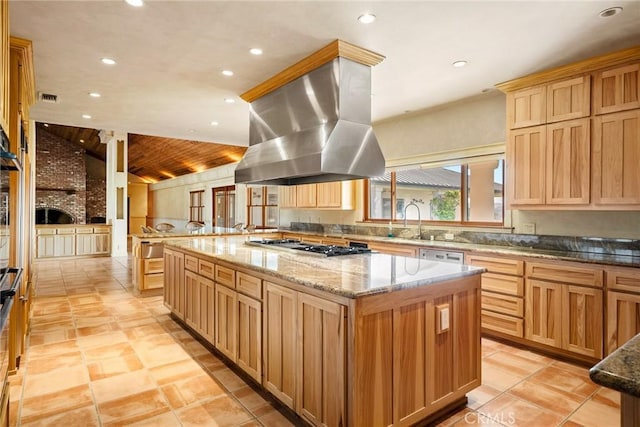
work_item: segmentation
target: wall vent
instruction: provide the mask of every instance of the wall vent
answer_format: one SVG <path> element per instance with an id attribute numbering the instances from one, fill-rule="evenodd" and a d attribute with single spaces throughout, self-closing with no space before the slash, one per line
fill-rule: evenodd
<path id="1" fill-rule="evenodd" d="M 38 92 L 38 101 L 40 101 L 48 103 L 58 103 L 58 96 L 54 94 L 50 94 L 41 92 Z"/>

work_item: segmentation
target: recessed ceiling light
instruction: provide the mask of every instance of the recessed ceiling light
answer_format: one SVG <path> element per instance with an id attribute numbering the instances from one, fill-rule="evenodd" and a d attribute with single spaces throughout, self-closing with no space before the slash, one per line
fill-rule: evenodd
<path id="1" fill-rule="evenodd" d="M 97 98 L 101 97 L 101 94 L 96 92 L 90 92 L 89 95 L 90 97 Z"/>
<path id="2" fill-rule="evenodd" d="M 467 65 L 467 61 L 463 60 L 459 60 L 452 63 L 452 66 L 458 68 L 463 67 Z"/>
<path id="3" fill-rule="evenodd" d="M 599 13 L 600 18 L 606 18 L 611 17 L 620 13 L 623 11 L 623 7 L 612 7 L 604 10 Z"/>
<path id="4" fill-rule="evenodd" d="M 371 23 L 375 21 L 376 17 L 375 15 L 368 13 L 364 13 L 366 14 L 361 15 L 357 18 L 359 22 L 363 24 L 367 24 Z"/>
<path id="5" fill-rule="evenodd" d="M 230 70 L 223 70 L 222 73 L 223 75 L 228 76 L 233 76 L 234 74 L 234 72 Z"/>
<path id="6" fill-rule="evenodd" d="M 80 139 L 79 141 L 80 143 L 84 143 L 86 141 L 84 139 Z"/>
<path id="7" fill-rule="evenodd" d="M 235 100 L 231 98 L 226 98 L 223 100 L 227 103 L 235 103 Z"/>
<path id="8" fill-rule="evenodd" d="M 43 126 L 45 127 L 49 127 L 49 124 L 48 123 L 44 123 Z"/>
<path id="9" fill-rule="evenodd" d="M 251 48 L 249 52 L 254 55 L 261 55 L 263 53 L 262 49 L 258 48 Z"/>
<path id="10" fill-rule="evenodd" d="M 107 65 L 115 65 L 116 63 L 116 61 L 110 58 L 104 57 L 102 59 L 101 57 L 101 62 Z"/>
<path id="11" fill-rule="evenodd" d="M 218 126 L 219 124 L 219 122 L 215 121 L 213 121 L 209 124 L 212 126 Z"/>
<path id="12" fill-rule="evenodd" d="M 82 118 L 87 119 L 91 119 L 92 117 L 92 116 L 88 114 L 84 114 L 83 113 Z"/>
<path id="13" fill-rule="evenodd" d="M 128 4 L 135 7 L 140 7 L 144 4 L 142 0 L 125 0 L 127 4 Z"/>

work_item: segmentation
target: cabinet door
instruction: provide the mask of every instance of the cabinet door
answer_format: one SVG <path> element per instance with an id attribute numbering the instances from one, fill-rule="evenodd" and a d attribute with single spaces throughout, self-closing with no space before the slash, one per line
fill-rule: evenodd
<path id="1" fill-rule="evenodd" d="M 237 294 L 235 290 L 227 288 L 226 286 L 215 283 L 215 345 L 217 349 L 235 363 L 237 361 L 236 352 L 237 320 Z"/>
<path id="2" fill-rule="evenodd" d="M 547 130 L 546 187 L 546 204 L 588 204 L 590 199 L 590 120 L 587 118 L 548 125 Z"/>
<path id="3" fill-rule="evenodd" d="M 606 353 L 610 354 L 619 347 L 640 332 L 640 295 L 609 291 L 607 295 L 607 311 L 606 334 Z"/>
<path id="4" fill-rule="evenodd" d="M 335 426 L 346 425 L 345 398 L 345 368 L 346 352 L 345 339 L 346 308 L 342 305 L 305 294 L 298 293 L 298 318 L 297 322 L 298 338 L 298 353 L 297 398 L 296 411 L 315 425 Z"/>
<path id="5" fill-rule="evenodd" d="M 640 204 L 640 174 L 637 167 L 640 163 L 640 110 L 635 110 L 595 117 L 594 122 L 593 155 L 592 165 L 593 197 L 594 203 L 601 205 L 621 205 Z"/>
<path id="6" fill-rule="evenodd" d="M 552 83 L 547 86 L 547 123 L 551 123 L 560 121 L 580 118 L 589 116 L 590 112 L 590 76 L 586 75 Z"/>
<path id="7" fill-rule="evenodd" d="M 317 184 L 317 199 L 316 203 L 317 207 L 322 208 L 340 208 L 342 203 L 342 182 L 335 182 L 321 183 Z"/>
<path id="8" fill-rule="evenodd" d="M 313 208 L 317 206 L 317 184 L 303 184 L 296 186 L 297 194 L 296 196 L 297 200 L 297 207 L 309 208 Z"/>
<path id="9" fill-rule="evenodd" d="M 508 204 L 513 205 L 535 205 L 544 204 L 545 198 L 545 177 L 546 129 L 544 125 L 532 128 L 510 131 L 507 146 L 507 164 Z"/>
<path id="10" fill-rule="evenodd" d="M 198 330 L 205 339 L 212 344 L 215 344 L 215 297 L 214 282 L 201 276 L 198 276 L 199 298 L 197 302 L 199 306 L 198 312 L 199 316 L 198 323 Z"/>
<path id="11" fill-rule="evenodd" d="M 242 369 L 257 381 L 261 383 L 262 377 L 262 303 L 259 301 L 244 295 L 238 293 L 238 343 L 237 360 L 238 366 Z"/>
<path id="12" fill-rule="evenodd" d="M 279 186 L 279 198 L 278 196 L 279 207 L 284 208 L 295 208 L 297 205 L 297 193 L 296 186 Z"/>
<path id="13" fill-rule="evenodd" d="M 75 239 L 76 237 L 76 255 L 89 255 L 93 253 L 93 234 L 76 234 Z"/>
<path id="14" fill-rule="evenodd" d="M 603 114 L 636 108 L 640 108 L 640 64 L 637 63 L 597 72 L 594 77 L 594 110 L 595 114 Z"/>
<path id="15" fill-rule="evenodd" d="M 185 272 L 184 267 L 184 254 L 179 252 L 172 251 L 165 248 L 164 253 L 165 266 L 164 279 L 164 298 L 165 304 L 177 317 L 184 318 L 185 307 L 184 306 L 185 302 L 184 289 Z"/>
<path id="16" fill-rule="evenodd" d="M 75 256 L 75 235 L 56 235 L 54 241 L 54 256 Z"/>
<path id="17" fill-rule="evenodd" d="M 110 234 L 95 234 L 93 237 L 93 254 L 106 254 L 110 253 Z"/>
<path id="18" fill-rule="evenodd" d="M 509 128 L 513 129 L 539 125 L 546 123 L 546 86 L 537 86 L 539 87 L 529 88 L 513 92 L 507 93 L 507 117 Z"/>
<path id="19" fill-rule="evenodd" d="M 560 348 L 562 343 L 561 336 L 562 304 L 561 285 L 542 281 L 526 279 L 525 308 L 525 338 L 537 342 L 555 347 Z"/>
<path id="20" fill-rule="evenodd" d="M 369 242 L 368 244 L 368 248 L 373 250 L 387 254 L 415 258 L 418 254 L 419 248 L 415 246 L 405 245 L 389 244 Z"/>
<path id="21" fill-rule="evenodd" d="M 185 269 L 184 279 L 185 295 L 185 310 L 184 317 L 185 323 L 196 331 L 200 332 L 199 327 L 200 312 L 199 311 L 200 307 L 199 303 L 200 297 L 200 290 L 198 280 L 198 275 Z"/>
<path id="22" fill-rule="evenodd" d="M 55 236 L 51 235 L 41 235 L 37 237 L 37 258 L 49 257 L 53 257 L 55 252 Z"/>
<path id="23" fill-rule="evenodd" d="M 293 409 L 296 386 L 296 306 L 297 301 L 295 291 L 264 281 L 264 295 L 263 330 L 264 348 L 263 355 L 264 359 L 263 386 L 283 403 Z"/>
<path id="24" fill-rule="evenodd" d="M 602 358 L 603 324 L 603 311 L 602 290 L 570 285 L 562 285 L 563 298 L 562 317 L 562 347 L 567 350 L 599 359 Z"/>

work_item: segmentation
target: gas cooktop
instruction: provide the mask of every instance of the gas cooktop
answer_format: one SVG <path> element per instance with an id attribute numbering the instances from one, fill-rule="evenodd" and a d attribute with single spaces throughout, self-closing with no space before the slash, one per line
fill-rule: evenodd
<path id="1" fill-rule="evenodd" d="M 371 249 L 366 248 L 345 246 L 313 244 L 305 243 L 292 239 L 264 239 L 260 240 L 250 240 L 246 242 L 247 245 L 256 246 L 265 246 L 277 249 L 303 251 L 311 255 L 330 257 L 331 256 L 336 256 L 371 253 Z"/>

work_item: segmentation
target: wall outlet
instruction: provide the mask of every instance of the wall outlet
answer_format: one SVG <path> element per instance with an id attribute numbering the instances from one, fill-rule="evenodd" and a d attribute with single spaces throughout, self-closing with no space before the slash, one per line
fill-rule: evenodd
<path id="1" fill-rule="evenodd" d="M 444 237 L 446 241 L 447 240 L 453 240 L 454 238 L 454 234 L 452 233 L 445 233 Z"/>
<path id="2" fill-rule="evenodd" d="M 535 234 L 536 230 L 535 223 L 523 223 L 522 226 L 522 232 L 525 234 Z"/>

